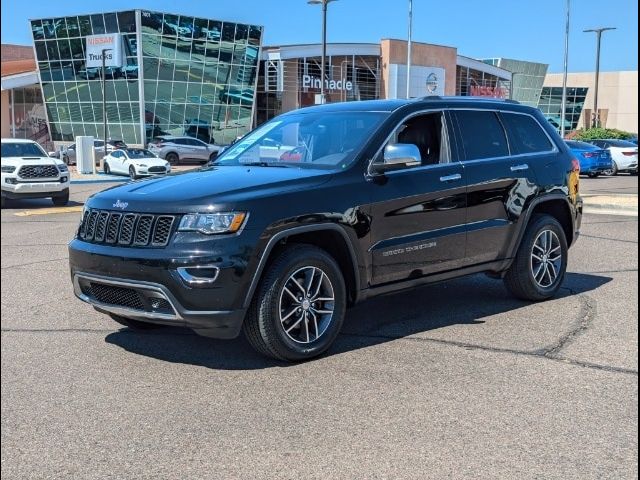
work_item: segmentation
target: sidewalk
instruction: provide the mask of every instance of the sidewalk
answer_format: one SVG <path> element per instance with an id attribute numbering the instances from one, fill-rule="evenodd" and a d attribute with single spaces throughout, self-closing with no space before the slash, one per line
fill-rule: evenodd
<path id="1" fill-rule="evenodd" d="M 583 194 L 582 197 L 584 204 L 584 212 L 588 213 L 603 214 L 621 215 L 638 216 L 638 194 L 615 194 L 611 195 L 591 194 Z"/>

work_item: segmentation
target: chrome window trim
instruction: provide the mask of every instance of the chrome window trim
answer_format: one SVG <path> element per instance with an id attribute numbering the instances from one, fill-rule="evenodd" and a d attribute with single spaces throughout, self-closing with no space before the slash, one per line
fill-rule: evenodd
<path id="1" fill-rule="evenodd" d="M 447 134 L 449 157 L 451 161 L 445 164 L 439 164 L 411 167 L 395 170 L 391 172 L 386 172 L 385 175 L 394 174 L 400 172 L 412 171 L 426 169 L 448 165 L 458 164 L 462 165 L 475 163 L 514 158 L 514 159 L 541 155 L 557 154 L 560 151 L 557 145 L 550 135 L 535 116 L 530 113 L 525 112 L 521 112 L 499 108 L 469 108 L 459 107 L 449 108 L 444 107 L 440 108 L 426 109 L 411 113 L 402 118 L 394 127 L 368 163 L 365 175 L 368 179 L 377 176 L 370 171 L 372 166 L 399 126 L 408 120 L 416 116 L 431 113 L 443 112 L 446 116 L 446 112 L 457 111 L 486 111 L 503 114 L 502 113 L 521 115 L 526 115 L 533 119 L 546 136 L 552 146 L 551 150 L 518 154 L 511 154 L 506 156 L 492 157 L 470 160 L 451 159 L 451 136 L 447 125 Z M 510 153 L 511 151 L 508 134 L 503 124 L 503 128 Z M 455 119 L 451 118 L 452 124 Z M 500 117 L 498 119 L 502 125 Z"/>

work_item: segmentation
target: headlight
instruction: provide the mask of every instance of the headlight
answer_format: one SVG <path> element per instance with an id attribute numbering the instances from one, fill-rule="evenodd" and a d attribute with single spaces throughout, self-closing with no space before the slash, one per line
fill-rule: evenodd
<path id="1" fill-rule="evenodd" d="M 68 168 L 66 164 L 58 164 L 57 167 L 60 173 L 61 172 L 68 172 Z"/>
<path id="2" fill-rule="evenodd" d="M 139 163 L 135 164 L 139 167 L 147 167 L 147 164 Z"/>
<path id="3" fill-rule="evenodd" d="M 1 168 L 2 173 L 12 173 L 15 171 L 16 167 L 14 166 L 6 165 L 2 165 Z"/>
<path id="4" fill-rule="evenodd" d="M 182 219 L 179 226 L 179 231 L 195 231 L 206 234 L 211 234 L 234 233 L 238 231 L 243 224 L 246 217 L 246 213 L 240 213 L 234 212 L 232 213 L 193 214 L 185 215 Z"/>

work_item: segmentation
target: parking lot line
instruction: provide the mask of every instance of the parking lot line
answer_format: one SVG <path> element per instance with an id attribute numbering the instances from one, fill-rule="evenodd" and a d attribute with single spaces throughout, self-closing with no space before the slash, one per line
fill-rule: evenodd
<path id="1" fill-rule="evenodd" d="M 27 210 L 15 213 L 14 216 L 25 216 L 40 215 L 55 214 L 64 213 L 81 212 L 83 207 L 84 206 L 72 206 L 68 207 L 58 207 Z"/>

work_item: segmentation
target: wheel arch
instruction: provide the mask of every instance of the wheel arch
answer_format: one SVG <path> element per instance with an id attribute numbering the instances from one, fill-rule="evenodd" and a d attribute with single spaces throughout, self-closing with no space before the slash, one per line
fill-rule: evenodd
<path id="1" fill-rule="evenodd" d="M 343 273 L 348 296 L 348 303 L 352 304 L 357 301 L 361 282 L 359 274 L 359 264 L 358 257 L 347 232 L 340 225 L 328 223 L 324 224 L 308 225 L 287 229 L 279 232 L 270 239 L 263 252 L 245 298 L 243 307 L 248 308 L 258 285 L 266 270 L 278 253 L 284 250 L 288 244 L 304 244 L 313 245 L 324 250 L 335 259 Z"/>

